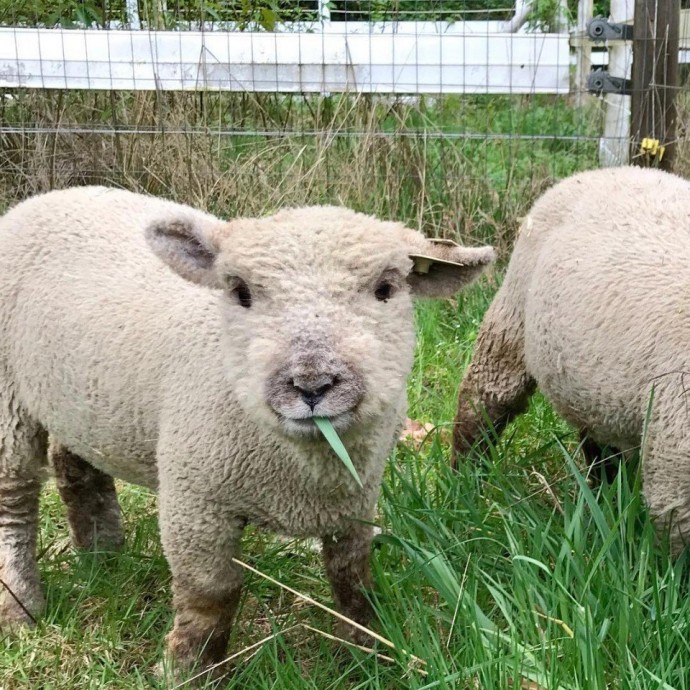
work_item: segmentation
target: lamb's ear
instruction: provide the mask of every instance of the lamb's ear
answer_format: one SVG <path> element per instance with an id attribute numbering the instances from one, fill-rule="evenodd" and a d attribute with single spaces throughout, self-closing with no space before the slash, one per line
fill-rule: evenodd
<path id="1" fill-rule="evenodd" d="M 177 273 L 188 281 L 211 288 L 222 288 L 214 267 L 219 251 L 217 227 L 210 223 L 200 222 L 193 218 L 174 218 L 172 219 L 162 219 L 151 224 L 146 229 L 146 238 L 149 245 L 156 255 Z"/>
<path id="2" fill-rule="evenodd" d="M 495 259 L 494 249 L 489 246 L 474 248 L 460 246 L 449 240 L 424 240 L 424 246 L 415 246 L 409 255 L 413 262 L 413 268 L 407 279 L 414 295 L 422 297 L 450 297 L 477 278 Z"/>

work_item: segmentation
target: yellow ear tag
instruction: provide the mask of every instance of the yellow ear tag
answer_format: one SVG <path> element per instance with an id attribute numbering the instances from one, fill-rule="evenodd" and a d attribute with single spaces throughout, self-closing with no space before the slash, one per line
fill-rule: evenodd
<path id="1" fill-rule="evenodd" d="M 417 255 L 409 257 L 413 259 L 413 272 L 420 274 L 427 274 L 429 271 L 434 261 L 434 258 Z"/>

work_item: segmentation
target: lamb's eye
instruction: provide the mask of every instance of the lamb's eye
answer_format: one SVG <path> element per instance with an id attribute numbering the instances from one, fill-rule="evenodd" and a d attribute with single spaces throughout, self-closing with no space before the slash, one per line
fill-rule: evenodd
<path id="1" fill-rule="evenodd" d="M 394 287 L 390 282 L 386 281 L 381 281 L 376 287 L 374 293 L 377 300 L 385 302 L 391 297 L 394 291 Z"/>
<path id="2" fill-rule="evenodd" d="M 244 281 L 240 281 L 234 289 L 233 293 L 236 297 L 239 305 L 245 308 L 250 308 L 252 303 L 252 296 L 248 286 Z"/>

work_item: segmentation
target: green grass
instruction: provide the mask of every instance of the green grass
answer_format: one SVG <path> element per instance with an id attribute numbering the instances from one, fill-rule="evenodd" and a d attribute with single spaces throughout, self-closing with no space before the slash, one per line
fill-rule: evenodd
<path id="1" fill-rule="evenodd" d="M 264 639 L 263 643 L 237 656 L 235 673 L 225 687 L 267 690 L 306 688 L 315 690 L 427 688 L 587 690 L 661 688 L 690 689 L 690 605 L 687 556 L 674 563 L 656 540 L 641 497 L 637 468 L 623 468 L 616 485 L 592 491 L 582 476 L 574 435 L 537 395 L 530 408 L 483 457 L 469 458 L 455 474 L 448 468 L 448 449 L 442 429 L 453 417 L 455 388 L 470 354 L 480 319 L 495 289 L 486 281 L 455 301 L 419 304 L 419 348 L 409 388 L 413 416 L 440 425 L 418 451 L 400 444 L 390 459 L 380 504 L 379 523 L 383 529 L 374 553 L 376 631 L 393 642 L 395 651 L 376 643 L 376 654 L 354 651 L 305 627 L 331 632 L 331 617 L 257 576 L 248 576 L 240 613 L 228 653 L 239 653 Z M 0 641 L 0 688 L 24 688 L 163 688 L 152 672 L 162 653 L 164 636 L 171 623 L 170 576 L 157 536 L 154 497 L 139 488 L 124 486 L 120 494 L 126 517 L 127 543 L 124 552 L 112 558 L 77 555 L 69 548 L 62 506 L 49 486 L 44 494 L 41 529 L 41 570 L 47 588 L 48 612 L 37 628 Z M 331 600 L 319 557 L 300 542 L 284 542 L 250 528 L 245 541 L 244 560 L 281 582 L 328 605 Z"/>

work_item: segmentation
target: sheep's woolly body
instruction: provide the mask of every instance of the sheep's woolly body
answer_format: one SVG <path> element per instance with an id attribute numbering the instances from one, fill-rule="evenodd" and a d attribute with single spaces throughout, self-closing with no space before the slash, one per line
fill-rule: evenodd
<path id="1" fill-rule="evenodd" d="M 650 424 L 645 437 L 644 492 L 653 514 L 674 521 L 673 540 L 676 551 L 690 536 L 690 448 L 687 388 L 690 360 L 690 184 L 678 177 L 652 170 L 625 168 L 581 173 L 558 184 L 537 201 L 523 223 L 504 282 L 483 321 L 473 361 L 461 386 L 455 450 L 464 451 L 482 426 L 473 408 L 485 404 L 491 417 L 500 424 L 522 407 L 535 382 L 565 419 L 598 441 L 625 450 L 640 446 L 645 420 L 652 399 Z"/>
<path id="2" fill-rule="evenodd" d="M 59 443 L 53 453 L 76 544 L 89 545 L 93 529 L 113 542 L 121 541 L 119 510 L 108 474 L 158 490 L 162 542 L 172 570 L 177 618 L 168 649 L 186 664 L 203 648 L 202 664 L 222 656 L 242 575 L 232 559 L 247 521 L 289 535 L 320 536 L 335 599 L 345 614 L 365 623 L 370 609 L 358 586 L 369 582 L 368 555 L 373 514 L 384 465 L 406 411 L 406 377 L 412 366 L 415 329 L 407 280 L 414 251 L 434 252 L 421 234 L 341 208 L 323 207 L 286 210 L 267 218 L 224 221 L 177 204 L 118 190 L 93 187 L 56 192 L 23 202 L 0 220 L 0 569 L 35 611 L 41 604 L 36 569 L 28 554 L 34 551 L 39 467 L 45 455 L 46 432 Z M 445 269 L 420 279 L 420 292 L 453 293 L 493 258 L 490 249 L 443 248 L 443 258 L 458 262 L 455 278 Z M 307 418 L 312 412 L 334 418 L 365 487 L 361 490 Z M 14 602 L 0 597 L 0 620 L 23 617 Z"/>

